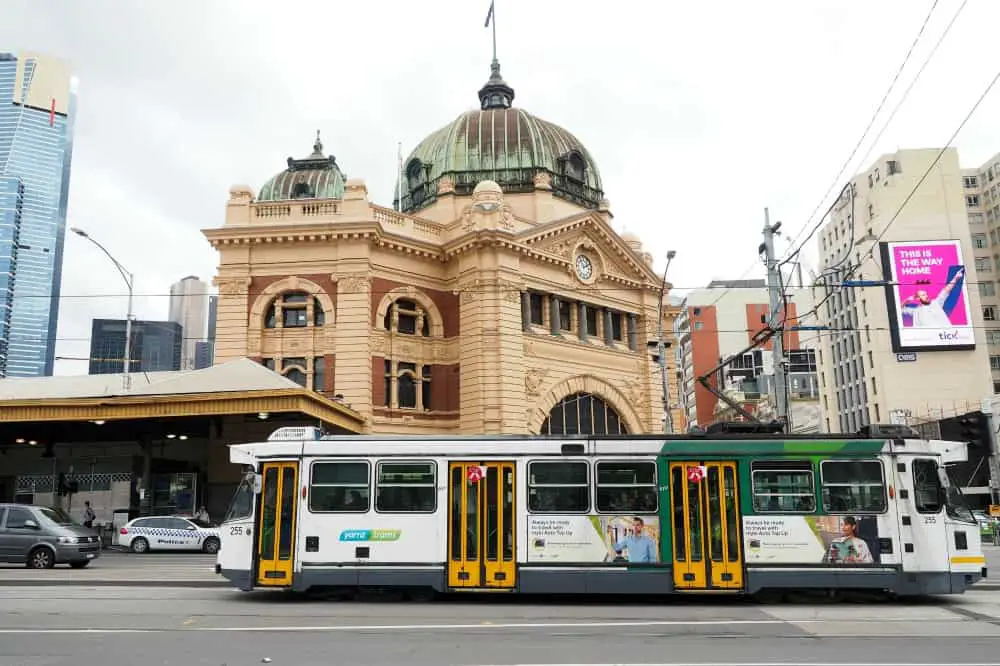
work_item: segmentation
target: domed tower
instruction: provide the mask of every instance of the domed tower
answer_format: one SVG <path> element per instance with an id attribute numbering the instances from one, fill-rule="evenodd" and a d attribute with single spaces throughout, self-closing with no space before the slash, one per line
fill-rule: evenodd
<path id="1" fill-rule="evenodd" d="M 493 59 L 489 81 L 479 90 L 480 109 L 466 112 L 422 141 L 405 160 L 397 192 L 402 194 L 394 203 L 402 212 L 414 212 L 429 205 L 437 198 L 439 186 L 443 180 L 449 180 L 456 195 L 470 195 L 477 184 L 485 180 L 496 181 L 506 193 L 528 193 L 541 185 L 555 194 L 584 208 L 596 209 L 604 197 L 599 170 L 590 153 L 575 136 L 563 128 L 513 106 L 515 92 L 501 77 L 499 61 Z"/>
<path id="2" fill-rule="evenodd" d="M 312 153 L 304 159 L 295 159 L 290 156 L 287 160 L 287 169 L 268 180 L 260 190 L 257 201 L 277 201 L 295 199 L 342 199 L 344 193 L 346 177 L 339 168 L 333 155 L 325 156 L 318 130 Z"/>

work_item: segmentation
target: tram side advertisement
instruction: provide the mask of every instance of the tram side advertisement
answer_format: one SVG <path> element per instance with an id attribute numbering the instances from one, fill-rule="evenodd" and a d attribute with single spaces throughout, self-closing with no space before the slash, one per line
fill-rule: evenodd
<path id="1" fill-rule="evenodd" d="M 528 550 L 528 560 L 534 562 L 597 563 L 658 563 L 660 533 L 658 517 L 651 515 L 628 515 L 576 516 L 552 516 L 530 515 L 527 522 Z"/>
<path id="2" fill-rule="evenodd" d="M 870 565 L 880 563 L 879 539 L 877 518 L 873 516 L 743 516 L 743 532 L 745 547 L 745 557 L 748 564 L 825 564 L 833 566 L 854 565 Z"/>

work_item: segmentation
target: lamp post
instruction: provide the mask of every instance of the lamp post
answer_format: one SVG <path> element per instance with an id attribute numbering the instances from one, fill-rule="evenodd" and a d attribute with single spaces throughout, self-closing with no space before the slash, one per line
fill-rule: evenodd
<path id="1" fill-rule="evenodd" d="M 663 314 L 664 300 L 666 295 L 667 275 L 670 265 L 676 255 L 676 251 L 670 250 L 666 254 L 667 261 L 664 271 L 659 295 L 658 312 L 658 357 L 661 377 L 664 415 L 663 420 L 664 433 L 673 433 L 672 416 L 669 403 L 669 392 L 665 345 L 663 327 Z"/>
<path id="2" fill-rule="evenodd" d="M 133 314 L 134 275 L 125 269 L 121 263 L 100 243 L 83 230 L 72 226 L 69 231 L 88 240 L 96 246 L 109 258 L 121 275 L 126 284 L 128 291 L 128 301 L 126 319 L 123 367 L 123 388 L 127 393 L 131 387 L 130 367 L 131 363 L 131 334 Z"/>

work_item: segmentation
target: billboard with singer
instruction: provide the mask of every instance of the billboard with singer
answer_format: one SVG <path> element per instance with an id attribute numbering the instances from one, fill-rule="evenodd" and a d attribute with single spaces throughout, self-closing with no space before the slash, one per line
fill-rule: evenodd
<path id="1" fill-rule="evenodd" d="M 881 248 L 886 280 L 890 331 L 895 352 L 939 351 L 971 350 L 975 348 L 974 328 L 967 285 L 966 270 L 960 241 L 954 240 L 882 243 Z"/>

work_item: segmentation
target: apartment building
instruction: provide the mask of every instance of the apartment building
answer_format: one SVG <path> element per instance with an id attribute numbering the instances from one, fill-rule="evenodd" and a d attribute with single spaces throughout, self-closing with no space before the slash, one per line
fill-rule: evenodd
<path id="1" fill-rule="evenodd" d="M 819 322 L 831 330 L 821 336 L 819 360 L 823 428 L 827 431 L 853 432 L 870 423 L 887 422 L 900 413 L 914 420 L 944 417 L 978 408 L 980 400 L 993 392 L 984 316 L 996 320 L 995 278 L 1000 264 L 1000 245 L 990 245 L 987 215 L 1000 222 L 1000 215 L 986 205 L 994 201 L 992 178 L 1000 177 L 998 168 L 962 171 L 956 149 L 916 149 L 881 156 L 870 168 L 847 183 L 818 236 L 821 274 L 814 287 Z M 842 284 L 844 279 L 865 281 L 849 287 Z M 998 332 L 989 338 L 998 343 Z"/>
<path id="2" fill-rule="evenodd" d="M 690 292 L 683 302 L 675 322 L 676 355 L 679 377 L 681 410 L 684 416 L 683 428 L 708 425 L 717 420 L 733 417 L 719 403 L 719 399 L 699 382 L 698 378 L 708 374 L 724 360 L 737 356 L 726 368 L 713 374 L 712 385 L 751 411 L 769 401 L 773 386 L 773 346 L 770 341 L 753 350 L 747 350 L 754 336 L 763 329 L 770 315 L 768 291 L 764 280 L 716 280 L 705 288 Z M 784 343 L 787 354 L 788 390 L 790 398 L 816 401 L 817 395 L 815 356 L 798 332 L 792 329 L 797 325 L 802 293 L 791 290 Z"/>

